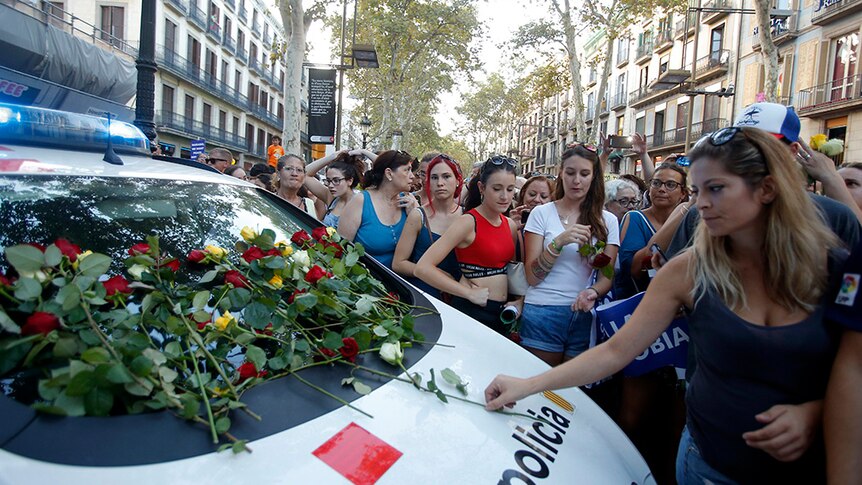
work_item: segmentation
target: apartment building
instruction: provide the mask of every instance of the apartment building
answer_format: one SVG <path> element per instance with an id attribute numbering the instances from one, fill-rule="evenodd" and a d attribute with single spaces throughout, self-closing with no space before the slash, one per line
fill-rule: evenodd
<path id="1" fill-rule="evenodd" d="M 659 15 L 635 23 L 626 37 L 616 40 L 605 98 L 597 100 L 601 57 L 605 54 L 606 43 L 603 31 L 594 33 L 585 42 L 582 76 L 587 129 L 622 135 L 645 134 L 652 158 L 659 161 L 670 154 L 684 151 L 686 142 L 693 143 L 702 135 L 729 125 L 743 107 L 760 99 L 763 91 L 764 74 L 755 16 L 742 10 L 753 10 L 752 0 L 702 0 L 701 7 L 713 10 L 674 15 Z M 806 138 L 818 133 L 845 140 L 845 153 L 835 158 L 836 162 L 862 160 L 862 75 L 858 61 L 862 31 L 862 0 L 776 0 L 772 14 L 772 33 L 780 52 L 779 101 L 796 109 L 802 119 L 802 135 Z M 526 169 L 553 173 L 550 166 L 539 163 L 552 148 L 551 139 L 522 137 L 519 147 Z M 563 93 L 545 101 L 524 123 L 539 124 L 536 120 L 571 119 L 568 104 L 553 101 L 571 94 Z M 607 172 L 640 174 L 640 162 L 631 151 L 620 150 L 612 153 Z M 574 135 L 571 123 L 555 123 L 557 147 L 565 146 L 565 138 Z M 596 109 L 600 114 L 598 127 L 591 126 Z"/>
<path id="2" fill-rule="evenodd" d="M 282 61 L 272 58 L 274 47 L 281 39 L 283 30 L 279 19 L 259 0 L 158 0 L 156 15 L 156 47 L 155 118 L 159 141 L 165 151 L 176 156 L 190 157 L 191 140 L 205 139 L 207 150 L 217 147 L 228 148 L 247 164 L 263 160 L 272 136 L 282 132 L 284 113 L 284 69 Z M 50 11 L 54 23 L 65 24 L 84 23 L 94 26 L 94 35 L 104 37 L 106 43 L 116 43 L 129 47 L 123 50 L 127 58 L 136 58 L 140 32 L 141 2 L 134 0 L 93 1 L 89 0 L 43 1 L 43 10 Z M 304 151 L 310 152 L 307 138 L 303 132 Z M 303 115 L 307 106 L 303 101 Z"/>

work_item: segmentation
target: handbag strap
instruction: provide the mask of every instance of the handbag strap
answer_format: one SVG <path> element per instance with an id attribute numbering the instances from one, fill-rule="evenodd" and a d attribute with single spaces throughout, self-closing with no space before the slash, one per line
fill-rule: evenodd
<path id="1" fill-rule="evenodd" d="M 417 208 L 420 212 L 423 222 L 428 233 L 429 240 L 430 244 L 434 244 L 433 235 L 431 231 L 429 219 L 426 214 L 426 213 L 421 206 Z"/>

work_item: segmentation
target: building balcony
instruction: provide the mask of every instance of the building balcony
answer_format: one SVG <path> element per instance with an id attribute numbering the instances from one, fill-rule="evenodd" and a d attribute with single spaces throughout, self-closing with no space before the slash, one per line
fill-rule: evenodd
<path id="1" fill-rule="evenodd" d="M 635 57 L 635 63 L 639 65 L 649 61 L 652 57 L 654 51 L 652 41 L 640 45 L 637 47 Z"/>
<path id="2" fill-rule="evenodd" d="M 596 112 L 596 107 L 594 106 L 589 106 L 586 111 L 585 122 L 585 123 L 590 124 L 593 122 Z"/>
<path id="3" fill-rule="evenodd" d="M 238 18 L 242 24 L 246 24 L 248 23 L 248 19 L 246 10 L 243 8 L 238 11 Z"/>
<path id="4" fill-rule="evenodd" d="M 838 114 L 849 111 L 853 108 L 858 109 L 862 104 L 862 73 L 857 75 L 835 80 L 834 81 L 803 89 L 798 92 L 796 101 L 798 114 L 813 117 L 825 114 Z"/>
<path id="5" fill-rule="evenodd" d="M 630 55 L 630 51 L 627 46 L 625 49 L 617 51 L 617 58 L 616 67 L 621 68 L 628 64 Z"/>
<path id="6" fill-rule="evenodd" d="M 798 19 L 796 13 L 788 17 L 773 18 L 771 24 L 771 30 L 773 41 L 776 45 L 780 45 L 798 36 Z M 761 43 L 758 26 L 755 26 L 752 38 L 752 48 L 755 52 L 761 50 Z"/>
<path id="7" fill-rule="evenodd" d="M 235 2 L 235 0 L 223 0 L 223 4 L 231 10 L 234 11 L 236 7 Z"/>
<path id="8" fill-rule="evenodd" d="M 614 96 L 611 101 L 610 109 L 616 111 L 623 109 L 627 106 L 627 96 L 625 90 L 619 90 Z"/>
<path id="9" fill-rule="evenodd" d="M 266 32 L 263 37 L 263 43 L 268 47 L 272 46 L 273 40 L 273 36 L 270 32 Z"/>
<path id="10" fill-rule="evenodd" d="M 189 5 L 187 0 L 166 0 L 165 4 L 173 8 L 178 12 L 184 16 L 188 15 L 189 9 Z"/>
<path id="11" fill-rule="evenodd" d="M 260 38 L 262 34 L 261 25 L 259 20 L 254 20 L 253 24 L 252 25 L 252 32 L 259 38 Z"/>
<path id="12" fill-rule="evenodd" d="M 156 111 L 155 122 L 159 131 L 171 132 L 192 139 L 204 138 L 210 144 L 225 146 L 232 149 L 240 151 L 245 151 L 247 147 L 247 142 L 245 137 L 217 128 L 209 124 L 194 120 L 178 113 L 166 111 Z"/>
<path id="13" fill-rule="evenodd" d="M 707 0 L 703 5 L 702 21 L 707 24 L 715 22 L 730 13 L 726 10 L 734 8 L 732 0 Z"/>
<path id="14" fill-rule="evenodd" d="M 633 108 L 637 108 L 666 99 L 682 91 L 682 85 L 677 85 L 668 89 L 655 89 L 648 86 L 642 86 L 635 90 L 629 93 L 628 105 Z"/>
<path id="15" fill-rule="evenodd" d="M 206 15 L 204 11 L 197 7 L 196 5 L 192 4 L 189 11 L 189 18 L 192 24 L 196 26 L 203 31 L 208 31 L 208 20 Z"/>
<path id="16" fill-rule="evenodd" d="M 687 129 L 683 126 L 646 136 L 646 142 L 651 151 L 659 149 L 666 150 L 680 149 L 684 148 Z M 730 126 L 729 120 L 720 118 L 715 118 L 692 124 L 691 136 L 689 140 L 692 145 L 701 137 L 705 134 L 711 133 L 725 127 Z"/>
<path id="17" fill-rule="evenodd" d="M 675 37 L 679 39 L 683 38 L 687 35 L 689 36 L 693 35 L 695 30 L 696 16 L 695 12 L 690 12 L 683 19 L 676 22 L 674 32 Z M 687 29 L 686 28 L 686 21 L 688 22 Z"/>
<path id="18" fill-rule="evenodd" d="M 712 53 L 697 60 L 695 66 L 695 82 L 703 82 L 726 75 L 729 69 L 731 60 L 731 54 L 730 50 L 724 49 Z"/>
<path id="19" fill-rule="evenodd" d="M 673 31 L 669 28 L 658 32 L 655 41 L 655 53 L 659 54 L 673 47 L 674 40 Z"/>
<path id="20" fill-rule="evenodd" d="M 265 107 L 255 103 L 249 103 L 249 113 L 253 116 L 276 127 L 281 130 L 283 123 L 283 119 L 278 117 L 273 113 L 269 112 Z"/>
<path id="21" fill-rule="evenodd" d="M 232 37 L 225 35 L 224 37 L 223 48 L 227 50 L 229 53 L 234 54 L 236 53 L 236 40 Z"/>
<path id="22" fill-rule="evenodd" d="M 251 57 L 253 58 L 249 58 L 247 64 L 250 70 L 252 70 L 259 74 L 260 70 L 260 64 L 257 58 L 255 57 Z"/>
<path id="23" fill-rule="evenodd" d="M 222 37 L 221 29 L 220 25 L 212 20 L 209 20 L 207 24 L 207 29 L 206 34 L 218 43 L 221 43 Z"/>
<path id="24" fill-rule="evenodd" d="M 839 19 L 847 18 L 848 15 L 862 10 L 862 0 L 821 0 L 819 7 L 812 12 L 811 23 L 817 25 L 822 25 L 833 21 Z"/>
<path id="25" fill-rule="evenodd" d="M 244 64 L 248 64 L 248 54 L 244 47 L 238 45 L 236 49 L 236 59 L 242 63 Z"/>

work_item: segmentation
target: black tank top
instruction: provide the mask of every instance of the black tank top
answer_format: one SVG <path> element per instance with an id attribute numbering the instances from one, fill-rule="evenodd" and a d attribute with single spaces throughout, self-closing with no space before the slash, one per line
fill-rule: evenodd
<path id="1" fill-rule="evenodd" d="M 823 398 L 840 333 L 837 326 L 825 323 L 823 305 L 819 306 L 808 318 L 796 324 L 777 327 L 766 327 L 749 323 L 732 312 L 714 291 L 710 290 L 695 306 L 689 317 L 691 340 L 697 344 L 696 359 L 697 366 L 688 388 L 686 398 L 689 429 L 706 462 L 714 468 L 741 483 L 825 483 L 825 459 L 822 442 L 819 438 L 803 457 L 791 463 L 779 462 L 763 451 L 747 446 L 742 437 L 743 432 L 759 430 L 763 425 L 755 420 L 755 416 L 778 404 L 798 404 Z"/>

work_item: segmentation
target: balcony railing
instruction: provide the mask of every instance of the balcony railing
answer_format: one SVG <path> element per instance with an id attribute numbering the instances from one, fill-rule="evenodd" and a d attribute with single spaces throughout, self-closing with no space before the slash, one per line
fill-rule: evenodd
<path id="1" fill-rule="evenodd" d="M 245 64 L 249 63 L 248 62 L 248 54 L 246 50 L 243 46 L 237 46 L 236 55 L 237 60 Z"/>
<path id="2" fill-rule="evenodd" d="M 171 129 L 190 136 L 191 137 L 200 137 L 206 139 L 209 143 L 221 145 L 225 145 L 231 148 L 244 151 L 247 147 L 247 141 L 245 137 L 230 132 L 226 130 L 219 129 L 209 124 L 194 120 L 178 113 L 167 111 L 158 111 L 156 114 L 156 123 L 159 128 Z"/>
<path id="3" fill-rule="evenodd" d="M 685 36 L 686 32 L 690 35 L 694 33 L 695 27 L 696 18 L 696 14 L 692 12 L 687 14 L 684 18 L 676 22 L 675 27 L 674 33 L 675 37 L 680 37 Z M 688 31 L 686 31 L 686 20 L 688 20 Z"/>
<path id="4" fill-rule="evenodd" d="M 261 37 L 261 25 L 259 20 L 255 19 L 252 26 L 252 32 L 259 37 Z"/>
<path id="5" fill-rule="evenodd" d="M 647 146 L 651 149 L 672 147 L 673 146 L 684 145 L 687 131 L 685 127 L 680 127 L 649 135 L 646 140 Z M 692 144 L 705 134 L 711 133 L 725 127 L 730 125 L 729 120 L 720 118 L 713 118 L 697 123 L 692 124 L 692 131 L 690 141 Z"/>
<path id="6" fill-rule="evenodd" d="M 625 108 L 627 104 L 627 94 L 624 89 L 620 89 L 614 96 L 611 103 L 611 109 L 616 110 L 620 108 Z"/>
<path id="7" fill-rule="evenodd" d="M 730 0 L 707 0 L 703 6 L 704 10 L 702 16 L 703 22 L 708 23 L 718 19 L 730 12 L 726 10 L 734 8 L 733 2 Z"/>
<path id="8" fill-rule="evenodd" d="M 264 35 L 263 39 L 264 45 L 268 46 L 268 47 L 272 45 L 272 43 L 273 37 L 271 33 L 267 31 Z"/>
<path id="9" fill-rule="evenodd" d="M 794 14 L 789 17 L 775 18 L 772 20 L 771 31 L 774 43 L 778 44 L 790 39 L 795 38 L 798 32 L 797 23 L 797 16 Z M 755 26 L 752 38 L 752 50 L 760 50 L 761 46 L 759 32 L 759 27 Z"/>
<path id="10" fill-rule="evenodd" d="M 223 0 L 224 5 L 228 7 L 231 10 L 235 10 L 235 0 Z"/>
<path id="11" fill-rule="evenodd" d="M 665 50 L 673 46 L 674 39 L 673 30 L 668 28 L 658 32 L 655 41 L 655 52 L 660 52 Z"/>
<path id="12" fill-rule="evenodd" d="M 654 49 L 651 40 L 638 46 L 636 52 L 635 58 L 635 62 L 639 63 L 646 59 L 651 58 Z"/>
<path id="13" fill-rule="evenodd" d="M 731 51 L 726 49 L 713 52 L 697 60 L 695 66 L 695 78 L 698 79 L 705 77 L 710 74 L 726 73 L 729 67 L 731 56 Z"/>
<path id="14" fill-rule="evenodd" d="M 847 15 L 862 9 L 862 0 L 838 0 L 834 1 L 824 1 L 820 2 L 820 7 L 812 12 L 811 19 L 812 24 L 823 24 L 832 21 L 839 17 L 843 18 Z"/>
<path id="15" fill-rule="evenodd" d="M 208 35 L 221 44 L 222 37 L 221 32 L 221 28 L 218 23 L 210 19 L 207 25 L 207 35 Z"/>
<path id="16" fill-rule="evenodd" d="M 193 24 L 200 28 L 201 30 L 208 31 L 208 20 L 205 12 L 193 4 L 190 8 L 189 17 Z"/>
<path id="17" fill-rule="evenodd" d="M 178 10 L 184 14 L 188 14 L 189 6 L 187 0 L 168 0 L 168 4 L 172 5 Z"/>
<path id="18" fill-rule="evenodd" d="M 236 53 L 236 40 L 232 37 L 228 36 L 224 36 L 224 45 L 227 49 L 228 51 L 232 53 Z"/>
<path id="19" fill-rule="evenodd" d="M 260 64 L 258 60 L 255 55 L 255 57 L 251 57 L 248 61 L 248 65 L 249 69 L 253 70 L 259 74 L 260 72 Z"/>
<path id="20" fill-rule="evenodd" d="M 862 101 L 862 73 L 854 76 L 839 79 L 805 89 L 800 90 L 797 95 L 797 109 L 801 113 L 825 109 L 830 109 L 842 107 L 849 105 L 855 105 Z"/>
<path id="21" fill-rule="evenodd" d="M 240 21 L 244 24 L 247 24 L 248 20 L 247 14 L 245 9 L 241 8 L 238 12 L 238 17 Z"/>
<path id="22" fill-rule="evenodd" d="M 628 45 L 623 49 L 619 49 L 617 53 L 617 67 L 621 67 L 626 64 L 629 60 L 630 51 Z"/>

